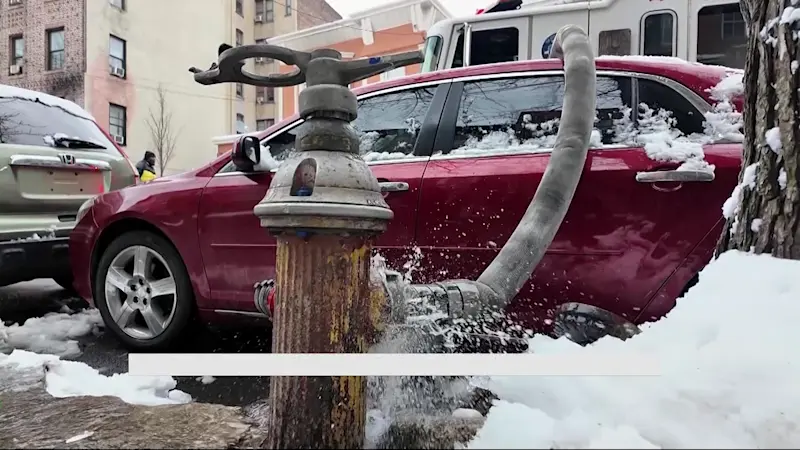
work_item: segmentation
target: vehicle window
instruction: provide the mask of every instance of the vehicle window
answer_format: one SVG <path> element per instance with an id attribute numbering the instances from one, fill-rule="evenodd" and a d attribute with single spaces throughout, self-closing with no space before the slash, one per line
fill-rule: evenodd
<path id="1" fill-rule="evenodd" d="M 746 27 L 738 1 L 723 5 L 707 6 L 699 10 L 697 20 L 697 61 L 704 64 L 721 65 L 740 69 L 744 68 L 747 52 L 747 44 Z"/>
<path id="2" fill-rule="evenodd" d="M 695 133 L 704 133 L 704 117 L 696 107 L 687 99 L 683 95 L 666 85 L 652 80 L 640 79 L 638 83 L 639 100 L 639 118 L 641 123 L 643 118 L 659 118 L 663 121 L 667 119 L 666 115 L 674 119 L 674 124 L 669 124 L 687 136 Z"/>
<path id="3" fill-rule="evenodd" d="M 471 36 L 472 40 L 469 65 L 473 66 L 496 63 L 513 61 L 517 61 L 519 57 L 519 30 L 515 27 L 510 27 L 506 28 L 502 28 L 478 31 L 472 31 Z M 464 66 L 464 35 L 461 31 L 457 42 L 452 67 L 455 68 Z"/>
<path id="4" fill-rule="evenodd" d="M 395 159 L 413 156 L 415 144 L 419 134 L 419 130 L 434 96 L 436 86 L 417 88 L 380 95 L 363 99 L 358 102 L 358 116 L 353 125 L 361 137 L 360 152 L 363 158 L 368 161 Z M 296 133 L 300 129 L 296 127 L 273 136 L 269 141 L 262 144 L 262 156 L 264 146 L 268 146 L 271 155 L 277 162 L 285 159 L 294 148 Z M 218 173 L 234 172 L 238 170 L 230 161 Z"/>
<path id="5" fill-rule="evenodd" d="M 413 155 L 414 149 L 421 125 L 429 108 L 437 86 L 431 86 L 385 94 L 364 99 L 359 102 L 358 117 L 352 124 L 361 136 L 360 151 L 365 160 L 388 159 L 400 158 Z"/>
<path id="6" fill-rule="evenodd" d="M 15 97 L 0 97 L 0 143 L 32 146 L 69 145 L 73 148 L 89 151 L 116 151 L 114 146 L 102 131 L 93 121 L 75 115 L 57 106 L 51 106 L 41 102 Z M 54 144 L 54 138 L 63 137 L 91 142 L 105 148 L 88 148 L 75 142 L 59 144 Z"/>
<path id="7" fill-rule="evenodd" d="M 661 12 L 647 15 L 643 17 L 642 24 L 642 34 L 643 38 L 642 47 L 642 55 L 649 56 L 665 56 L 670 57 L 675 55 L 674 46 L 675 15 L 671 12 Z"/>
<path id="8" fill-rule="evenodd" d="M 526 151 L 552 148 L 555 142 L 563 102 L 564 76 L 540 76 L 538 77 L 489 80 L 465 83 L 457 120 L 455 137 L 452 152 L 499 151 Z M 597 80 L 597 120 L 595 124 L 596 138 L 606 144 L 615 143 L 617 125 L 624 116 L 630 117 L 631 105 L 631 83 L 630 78 L 599 76 Z M 599 146 L 600 142 L 593 143 Z"/>
<path id="9" fill-rule="evenodd" d="M 296 135 L 299 130 L 299 125 L 303 122 L 299 122 L 290 128 L 285 130 L 279 134 L 273 135 L 269 141 L 263 141 L 261 150 L 262 154 L 261 158 L 263 162 L 267 162 L 270 158 L 276 161 L 281 161 L 285 159 L 294 148 Z M 237 172 L 238 170 L 231 160 L 217 173 L 222 173 Z M 268 171 L 268 168 L 263 169 Z"/>
<path id="10" fill-rule="evenodd" d="M 631 29 L 617 29 L 615 30 L 605 30 L 600 32 L 598 41 L 599 55 L 610 55 L 621 56 L 630 55 L 631 51 Z"/>

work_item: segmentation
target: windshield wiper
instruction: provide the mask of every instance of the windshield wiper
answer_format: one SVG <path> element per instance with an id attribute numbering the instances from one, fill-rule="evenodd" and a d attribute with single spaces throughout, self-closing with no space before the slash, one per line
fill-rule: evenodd
<path id="1" fill-rule="evenodd" d="M 64 136 L 48 136 L 48 138 L 52 139 L 52 145 L 59 148 L 82 149 L 106 149 L 106 147 L 91 141 L 78 138 L 72 138 Z"/>

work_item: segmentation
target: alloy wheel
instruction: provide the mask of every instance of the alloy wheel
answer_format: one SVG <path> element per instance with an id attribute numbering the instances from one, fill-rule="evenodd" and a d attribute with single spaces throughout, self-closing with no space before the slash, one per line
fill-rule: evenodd
<path id="1" fill-rule="evenodd" d="M 170 324 L 177 308 L 177 295 L 175 279 L 164 258 L 154 250 L 145 246 L 132 246 L 123 250 L 113 258 L 105 276 L 105 300 L 111 318 L 125 334 L 135 339 L 144 340 L 152 339 L 162 334 Z"/>

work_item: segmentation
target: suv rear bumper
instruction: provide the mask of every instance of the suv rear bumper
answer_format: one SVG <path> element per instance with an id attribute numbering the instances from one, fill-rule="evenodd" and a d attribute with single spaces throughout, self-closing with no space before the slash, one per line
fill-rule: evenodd
<path id="1" fill-rule="evenodd" d="M 33 240 L 10 241 L 0 242 L 0 285 L 3 285 L 40 278 L 66 278 L 71 277 L 71 273 L 69 257 L 69 238 L 65 237 L 45 238 Z"/>

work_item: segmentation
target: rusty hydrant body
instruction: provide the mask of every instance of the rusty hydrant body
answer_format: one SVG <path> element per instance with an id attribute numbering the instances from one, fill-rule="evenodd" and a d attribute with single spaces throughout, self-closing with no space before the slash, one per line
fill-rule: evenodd
<path id="1" fill-rule="evenodd" d="M 363 353 L 367 351 L 381 313 L 370 295 L 370 263 L 373 241 L 386 227 L 393 215 L 383 198 L 378 181 L 359 154 L 359 136 L 350 123 L 357 117 L 357 99 L 348 84 L 397 67 L 421 62 L 423 56 L 418 52 L 383 57 L 344 61 L 338 51 L 326 49 L 305 53 L 268 45 L 249 45 L 224 50 L 219 56 L 219 64 L 204 72 L 194 69 L 196 81 L 205 84 L 232 82 L 274 87 L 307 84 L 299 98 L 299 114 L 304 121 L 297 132 L 294 152 L 281 164 L 264 198 L 253 210 L 263 226 L 277 238 L 276 297 L 273 324 L 273 353 Z M 316 448 L 364 448 L 366 405 L 366 378 L 358 376 L 337 377 L 274 377 L 271 381 L 271 414 L 266 447 L 279 449 Z M 243 60 L 254 57 L 269 57 L 297 67 L 293 73 L 261 76 L 245 72 Z"/>

